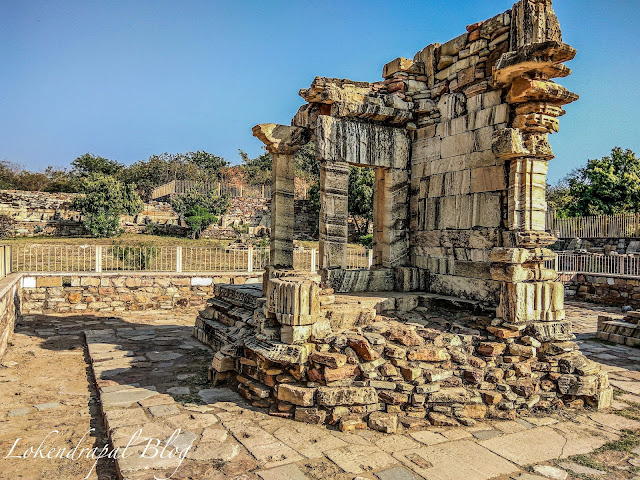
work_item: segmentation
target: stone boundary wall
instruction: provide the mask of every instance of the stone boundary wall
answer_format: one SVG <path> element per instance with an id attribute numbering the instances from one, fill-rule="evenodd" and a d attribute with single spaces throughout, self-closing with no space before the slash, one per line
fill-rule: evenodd
<path id="1" fill-rule="evenodd" d="M 0 280 L 0 358 L 1 360 L 13 334 L 15 324 L 18 310 L 16 305 L 19 299 L 19 286 L 20 274 L 12 274 Z"/>
<path id="2" fill-rule="evenodd" d="M 559 279 L 565 286 L 565 297 L 599 304 L 619 306 L 631 305 L 634 309 L 640 309 L 640 278 L 636 277 L 607 275 L 603 274 L 582 273 L 572 274 L 566 273 L 560 275 Z"/>
<path id="3" fill-rule="evenodd" d="M 225 272 L 184 274 L 170 273 L 153 273 L 119 272 L 98 274 L 87 273 L 61 274 L 23 274 L 20 280 L 20 314 L 37 314 L 90 311 L 129 311 L 188 309 L 203 308 L 207 299 L 213 297 L 213 284 L 222 283 L 238 285 L 248 283 L 261 283 L 262 273 Z"/>
<path id="4" fill-rule="evenodd" d="M 88 234 L 81 223 L 81 215 L 69 207 L 77 194 L 73 193 L 55 193 L 9 190 L 0 190 L 0 213 L 13 217 L 15 221 L 15 236 L 49 235 L 54 236 L 80 236 Z M 220 220 L 220 224 L 209 227 L 203 234 L 203 238 L 233 239 L 241 235 L 232 227 L 240 225 L 247 225 L 249 234 L 259 236 L 268 232 L 270 225 L 270 199 L 232 198 L 228 212 Z M 179 235 L 186 234 L 186 230 L 169 203 L 152 201 L 144 204 L 141 214 L 133 216 L 122 216 L 120 223 L 126 233 L 146 233 L 148 223 L 154 223 L 160 232 Z M 307 200 L 295 200 L 295 221 L 297 238 L 304 240 L 316 238 L 317 219 Z"/>

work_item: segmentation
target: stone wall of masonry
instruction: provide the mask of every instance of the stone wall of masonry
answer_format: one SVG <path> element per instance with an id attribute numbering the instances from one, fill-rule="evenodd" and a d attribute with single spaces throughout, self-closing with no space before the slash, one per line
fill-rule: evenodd
<path id="1" fill-rule="evenodd" d="M 218 283 L 235 284 L 254 283 L 260 281 L 261 273 L 178 274 L 174 273 L 130 273 L 123 272 L 111 274 L 41 274 L 34 276 L 24 275 L 21 280 L 21 314 L 33 314 L 92 311 L 114 311 L 169 310 L 202 307 L 207 299 L 213 294 L 214 285 Z"/>
<path id="2" fill-rule="evenodd" d="M 11 338 L 13 334 L 15 323 L 17 319 L 18 311 L 16 305 L 18 301 L 19 295 L 18 291 L 20 274 L 13 274 L 0 280 L 0 360 L 1 360 Z"/>
<path id="3" fill-rule="evenodd" d="M 567 297 L 578 300 L 586 301 L 598 304 L 624 306 L 628 305 L 634 308 L 640 308 L 640 278 L 625 276 L 619 276 L 603 274 L 595 274 L 579 273 L 575 274 L 565 273 L 560 276 L 560 280 L 564 283 Z"/>

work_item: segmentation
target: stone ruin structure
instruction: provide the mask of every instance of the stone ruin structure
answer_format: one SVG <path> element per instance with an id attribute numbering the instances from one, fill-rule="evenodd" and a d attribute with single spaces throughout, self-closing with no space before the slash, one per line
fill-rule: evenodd
<path id="1" fill-rule="evenodd" d="M 273 156 L 271 259 L 261 287 L 216 285 L 216 295 L 196 320 L 195 335 L 216 350 L 209 374 L 215 383 L 230 381 L 256 406 L 268 408 L 273 414 L 308 422 L 336 424 L 343 430 L 368 427 L 390 433 L 403 426 L 472 424 L 479 418 L 507 419 L 551 408 L 587 406 L 602 408 L 609 406 L 613 394 L 606 373 L 579 352 L 564 311 L 564 291 L 555 271 L 545 267 L 554 238 L 545 232 L 545 181 L 549 161 L 554 157 L 547 137 L 558 130 L 558 118 L 566 113 L 561 107 L 579 98 L 551 79 L 571 74 L 563 62 L 573 59 L 577 51 L 562 41 L 560 27 L 549 0 L 520 0 L 508 11 L 467 27 L 466 32 L 445 44 L 429 44 L 411 59 L 398 58 L 383 66 L 383 80 L 374 83 L 319 77 L 299 93 L 305 101 L 289 125 L 259 124 L 252 130 Z M 320 169 L 319 272 L 293 271 L 293 203 L 294 153 L 307 142 L 314 142 Z M 347 270 L 348 165 L 375 168 L 373 268 L 365 270 Z"/>

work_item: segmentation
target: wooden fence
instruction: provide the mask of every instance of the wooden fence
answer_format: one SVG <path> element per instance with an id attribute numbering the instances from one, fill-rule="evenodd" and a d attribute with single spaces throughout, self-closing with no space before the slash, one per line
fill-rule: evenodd
<path id="1" fill-rule="evenodd" d="M 640 237 L 640 213 L 578 217 L 562 218 L 557 218 L 555 211 L 548 211 L 546 220 L 547 230 L 559 238 L 623 238 Z"/>
<path id="2" fill-rule="evenodd" d="M 179 180 L 175 180 L 155 188 L 151 194 L 151 198 L 154 200 L 178 194 L 183 194 L 193 189 L 197 189 L 199 192 L 206 193 L 213 191 L 217 192 L 218 195 L 227 194 L 231 197 L 256 198 L 271 198 L 271 185 L 246 186 L 240 185 L 233 185 L 221 182 L 200 182 Z"/>

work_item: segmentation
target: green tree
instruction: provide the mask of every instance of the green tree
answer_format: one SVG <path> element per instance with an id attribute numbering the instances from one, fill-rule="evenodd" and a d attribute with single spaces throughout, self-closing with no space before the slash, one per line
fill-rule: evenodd
<path id="1" fill-rule="evenodd" d="M 200 193 L 196 187 L 183 194 L 172 197 L 170 202 L 173 208 L 176 212 L 186 223 L 193 238 L 198 238 L 205 229 L 210 225 L 218 221 L 218 216 L 223 214 L 228 210 L 229 204 L 229 197 L 225 195 L 218 196 L 215 192 Z"/>
<path id="2" fill-rule="evenodd" d="M 147 160 L 135 162 L 121 171 L 118 177 L 126 183 L 135 183 L 145 200 L 149 200 L 153 189 L 159 186 L 175 180 L 185 180 L 197 182 L 211 182 L 220 179 L 221 170 L 229 163 L 221 157 L 202 151 L 195 152 L 153 155 Z"/>
<path id="3" fill-rule="evenodd" d="M 588 160 L 587 165 L 571 173 L 567 179 L 571 199 L 567 211 L 570 216 L 600 215 L 605 214 L 607 215 L 640 211 L 640 161 L 631 150 L 615 147 L 610 155 L 599 159 Z"/>
<path id="4" fill-rule="evenodd" d="M 221 157 L 215 155 L 204 151 L 199 151 L 195 152 L 190 152 L 185 155 L 186 159 L 198 167 L 207 177 L 202 179 L 203 181 L 215 179 L 219 179 L 221 169 L 230 165 L 230 162 Z"/>
<path id="5" fill-rule="evenodd" d="M 135 215 L 142 210 L 143 204 L 135 189 L 135 184 L 124 184 L 113 177 L 96 174 L 92 174 L 81 181 L 80 187 L 83 194 L 75 198 L 72 204 L 72 208 L 80 212 L 83 216 L 83 223 L 86 229 L 95 237 L 111 237 L 121 233 L 119 222 L 120 215 Z"/>
<path id="6" fill-rule="evenodd" d="M 90 153 L 86 153 L 72 161 L 72 174 L 82 178 L 87 177 L 93 174 L 108 175 L 114 176 L 124 169 L 124 165 L 116 161 L 107 159 L 100 156 L 96 156 Z"/>
<path id="7" fill-rule="evenodd" d="M 555 211 L 558 218 L 564 218 L 569 216 L 569 209 L 573 199 L 570 194 L 568 181 L 566 178 L 553 185 L 547 184 L 546 195 L 547 207 L 549 211 Z"/>
<path id="8" fill-rule="evenodd" d="M 375 176 L 375 170 L 372 168 L 350 166 L 349 170 L 348 199 L 348 205 L 349 213 L 354 216 L 353 218 L 359 240 L 364 246 L 371 246 L 372 237 L 368 233 L 369 226 L 373 219 L 373 203 Z M 318 216 L 320 209 L 320 191 L 319 182 L 315 182 L 309 189 L 307 197 L 311 208 Z"/>
<path id="9" fill-rule="evenodd" d="M 349 166 L 349 182 L 348 203 L 349 213 L 354 216 L 354 224 L 359 237 L 365 236 L 368 232 L 369 225 L 373 220 L 373 203 L 375 176 L 375 172 L 373 168 Z"/>
<path id="10" fill-rule="evenodd" d="M 319 170 L 319 162 L 317 161 L 314 142 L 310 142 L 297 151 L 295 157 L 295 175 L 298 177 L 311 182 L 318 180 L 320 175 Z"/>
<path id="11" fill-rule="evenodd" d="M 266 151 L 257 157 L 252 159 L 246 152 L 239 150 L 239 153 L 242 160 L 241 166 L 247 176 L 247 180 L 249 184 L 254 185 L 266 184 L 271 185 L 271 180 L 272 158 L 270 153 Z"/>

